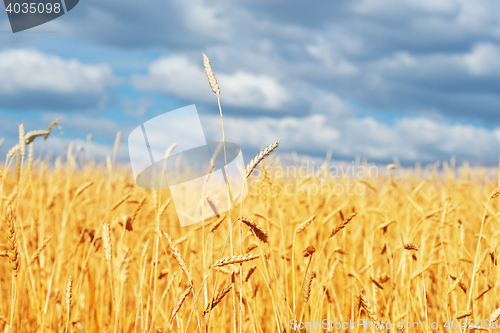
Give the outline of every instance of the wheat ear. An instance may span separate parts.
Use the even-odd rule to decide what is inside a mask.
[[[468,316],[471,315],[472,312],[470,310],[467,310],[463,311],[459,311],[455,313],[454,318],[458,320],[459,320]]]
[[[25,130],[24,125],[22,122],[19,126],[19,150],[22,158],[24,158],[25,154],[26,145],[25,138]]]
[[[129,193],[127,194],[114,204],[113,205],[110,210],[110,211],[114,211],[117,208],[131,196],[131,193]]]
[[[238,255],[222,258],[220,259],[215,262],[212,267],[220,267],[233,264],[241,263],[249,261],[256,259],[260,257],[258,254],[250,253],[242,255]]]
[[[447,291],[447,295],[448,295],[455,290],[456,287],[460,284],[465,272],[466,271],[462,271],[462,272],[453,282],[450,286]]]
[[[68,332],[68,328],[69,326],[71,313],[72,301],[73,280],[73,279],[71,275],[68,278],[68,280],[66,290],[66,295],[67,315],[67,319],[65,332]]]
[[[182,306],[187,296],[191,293],[192,289],[192,285],[190,285],[183,293],[176,302],[171,314],[168,325],[171,327],[171,324],[175,316],[178,312]]]
[[[245,178],[248,178],[257,165],[268,155],[274,150],[277,148],[281,140],[280,139],[265,148],[256,156],[250,161],[245,169]]]
[[[490,314],[489,318],[490,324],[489,328],[489,332],[491,332],[492,327],[491,322],[498,319],[500,316],[500,307],[499,307]]]
[[[47,128],[46,132],[47,132],[44,136],[44,140],[47,140],[50,134],[57,124],[59,123],[60,119],[55,119]]]
[[[7,210],[6,220],[5,218],[7,230],[9,242],[9,249],[8,254],[11,264],[14,275],[14,277],[17,277],[19,269],[20,255],[18,249],[16,237],[16,231],[14,225],[14,221],[11,207],[9,206]]]
[[[268,233],[259,226],[256,223],[245,217],[240,217],[239,219],[246,225],[249,227],[252,232],[260,241],[264,243],[268,243]]]
[[[203,316],[209,313],[214,307],[218,305],[227,294],[228,293],[230,292],[233,286],[233,284],[230,284],[229,286],[223,289],[220,293],[216,295],[213,299],[208,305],[206,309],[204,310],[203,315]]]
[[[295,233],[297,233],[297,234],[301,232],[305,229],[314,221],[315,217],[315,215],[314,215],[302,223],[296,228]]]
[[[210,63],[209,57],[207,56],[202,52],[203,56],[203,60],[205,72],[210,86],[211,87],[213,92],[219,97],[220,95],[220,89]]]
[[[257,268],[257,266],[252,266],[248,271],[245,277],[244,281],[247,282],[248,282],[250,278]]]
[[[360,293],[359,298],[360,306],[364,309],[368,316],[371,321],[375,323],[378,323],[378,319],[376,314],[373,309],[368,299],[364,294],[364,290],[361,290]],[[383,331],[383,329],[379,324],[379,329]]]
[[[343,220],[342,223],[335,227],[332,231],[329,237],[330,238],[331,238],[337,233],[345,227],[357,214],[358,213],[353,213],[351,216],[346,219]]]
[[[104,248],[104,255],[106,263],[108,267],[109,278],[110,282],[110,290],[112,297],[112,302],[113,306],[116,306],[115,299],[115,292],[113,287],[113,283],[112,260],[112,249],[111,232],[109,223],[104,223],[102,227],[102,237]]]
[[[303,295],[304,303],[307,303],[310,297],[311,292],[312,280],[316,278],[316,274],[315,271],[311,271],[310,273],[309,271],[307,278],[306,277],[306,282],[304,285],[303,291]]]
[[[419,251],[419,247],[418,243],[408,243],[404,244],[404,249],[406,250],[410,250]]]
[[[144,196],[139,203],[136,209],[132,215],[132,222],[135,221],[140,211],[146,200],[146,197]]]
[[[37,260],[41,253],[46,247],[50,241],[52,237],[53,236],[50,236],[46,238],[40,247],[36,249],[36,250],[32,256],[28,264],[28,266],[30,266]]]
[[[179,265],[186,275],[188,277],[190,285],[192,285],[192,282],[189,270],[185,261],[181,255],[181,254],[174,242],[170,236],[170,235],[163,231],[163,233],[166,238],[170,248],[173,254]]]
[[[129,270],[131,262],[131,256],[130,249],[125,245],[124,244],[122,251],[122,259],[120,265],[120,279],[122,283],[126,282],[127,279],[129,274]]]

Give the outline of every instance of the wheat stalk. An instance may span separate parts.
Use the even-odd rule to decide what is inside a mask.
[[[46,133],[44,135],[44,140],[47,140],[50,134],[55,127],[59,122],[60,121],[59,119],[55,119],[47,128]]]
[[[16,231],[14,226],[14,222],[12,210],[10,206],[7,209],[7,214],[5,219],[6,223],[7,230],[9,243],[9,250],[8,254],[15,277],[17,277],[19,269],[20,257],[17,244],[16,235]]]
[[[25,136],[25,130],[24,125],[22,122],[19,126],[19,150],[22,158],[24,158],[25,154],[26,145]]]
[[[28,145],[32,143],[35,139],[35,138],[43,136],[48,135],[48,131],[44,130],[33,130],[35,131],[31,131],[25,134],[24,139],[25,144]]]
[[[455,290],[456,287],[460,284],[465,272],[466,271],[462,271],[458,278],[456,278],[450,286],[447,291],[447,295],[448,295]]]
[[[205,72],[210,86],[211,87],[213,92],[219,97],[220,95],[220,90],[215,76],[210,63],[209,57],[207,56],[202,52],[203,56],[203,60]]]
[[[34,152],[34,146],[32,145],[30,145],[28,151],[28,169],[31,170],[32,170],[33,166]]]
[[[136,209],[132,215],[132,222],[135,221],[140,211],[146,200],[146,197],[144,196],[139,203]],[[155,193],[154,191],[153,193]]]
[[[207,314],[220,303],[225,296],[232,290],[233,284],[230,284],[229,286],[223,289],[220,293],[216,295],[208,305],[206,309],[204,310],[203,315],[203,316]]]
[[[220,226],[226,217],[225,216],[221,216],[223,217],[220,217],[218,221],[214,224],[209,231],[209,234],[213,234]]]
[[[130,249],[125,245],[124,244],[122,251],[122,257],[120,265],[120,280],[121,280],[123,284],[127,279],[129,274],[129,270],[131,262],[131,258]]]
[[[314,220],[316,216],[314,215],[302,223],[296,228],[295,232],[296,234],[300,233],[308,227]]]
[[[260,257],[259,255],[253,253],[249,253],[247,254],[242,255],[238,255],[222,258],[220,259],[215,262],[212,267],[220,267],[233,264],[241,263],[249,261],[254,260]]]
[[[110,226],[108,223],[104,223],[102,229],[102,236],[104,245],[105,255],[105,259],[108,265],[110,265],[111,261],[112,254],[112,250],[111,233]]]
[[[17,144],[11,148],[8,152],[6,156],[8,158],[12,158],[19,150],[19,144]]]
[[[250,161],[245,169],[245,178],[248,178],[257,165],[268,155],[274,150],[277,148],[281,140],[280,139],[265,148],[257,155]]]
[[[110,211],[114,211],[116,209],[131,196],[131,193],[128,193],[114,204],[113,205],[110,210]]]
[[[264,243],[268,243],[268,233],[259,226],[256,223],[245,217],[240,217],[239,219],[246,225],[247,225],[252,232],[260,241]]]
[[[169,234],[168,234],[164,231],[163,230],[163,234],[166,238],[170,248],[173,254],[179,265],[184,272],[188,278],[191,285],[192,285],[192,282],[189,270],[187,265],[180,252],[172,239]]]
[[[346,219],[343,220],[341,224],[337,225],[332,231],[329,237],[330,238],[332,238],[334,236],[348,224],[357,214],[358,213],[352,213],[351,216]]]
[[[303,288],[303,295],[304,303],[307,303],[310,297],[311,291],[312,282],[316,277],[316,272],[314,271],[310,271],[312,272],[309,272],[306,278],[306,281]]]
[[[408,243],[404,244],[404,249],[406,250],[410,250],[419,251],[419,245],[416,243]]]
[[[373,309],[368,299],[364,294],[364,290],[362,289],[359,296],[360,306],[364,309],[368,316],[371,321],[375,323],[378,323],[378,319],[376,314]],[[380,325],[378,329],[383,330],[383,329]]]
[[[220,113],[221,126],[222,134],[222,139],[224,150],[224,158],[225,164],[223,165],[228,165],[227,158],[226,144],[224,127],[223,116],[220,100],[220,90],[218,84],[211,66],[209,58],[203,53],[205,72],[210,85],[214,93],[216,93],[218,105]],[[231,256],[234,255],[234,250],[231,213],[231,207],[234,206],[234,202],[231,190],[228,182],[226,182],[227,197],[228,205],[228,217],[229,229],[230,251]],[[233,332],[236,333],[237,329],[236,314],[236,305],[235,292],[232,293],[233,317]],[[229,178],[228,168],[224,168],[227,181]],[[240,247],[242,242],[241,237],[241,222],[240,225]],[[233,268],[233,273],[232,280],[234,284],[234,265]],[[241,321],[241,310],[240,312],[240,323]],[[242,327],[240,324],[240,333],[241,333],[241,327]]]
[[[454,318],[458,320],[459,320],[468,316],[471,315],[472,312],[469,310],[465,310],[467,311],[459,311],[455,313]]]
[[[31,144],[35,139],[35,138],[43,136],[46,137],[51,133],[46,130],[37,130],[31,131],[25,134],[23,134],[23,139],[21,136],[21,129],[20,127],[19,138],[19,143],[18,143],[11,148],[7,154],[7,158],[10,158],[14,156],[18,151],[22,153],[22,149],[27,145]],[[24,131],[24,126],[22,130]]]
[[[248,271],[245,277],[244,281],[247,282],[248,282],[248,281],[257,268],[257,266],[252,266]]]
[[[78,188],[75,193],[74,198],[75,199],[81,195],[84,191],[93,185],[93,182],[91,181],[89,181],[85,183]]]
[[[176,302],[171,314],[168,325],[170,326],[175,316],[179,311],[183,304],[186,298],[192,291],[192,285],[188,285],[190,286],[184,291]]]
[[[46,238],[40,247],[36,249],[36,250],[32,256],[28,264],[28,266],[30,266],[37,260],[41,253],[46,247],[50,241],[52,237],[53,236],[50,236]]]
[[[252,243],[247,247],[246,252],[247,253],[248,253],[257,248],[258,246],[258,244],[256,243]]]
[[[498,308],[491,313],[489,317],[490,321],[490,322],[494,320],[497,320],[500,316],[500,307]]]
[[[72,301],[73,280],[73,279],[71,275],[68,278],[66,290],[66,295],[67,315],[67,319],[65,332],[68,332],[68,328],[69,326],[71,313]]]
[[[209,178],[213,171],[214,170],[215,162],[217,159],[219,154],[223,147],[223,143],[219,143],[215,150],[211,159],[210,162],[209,168],[207,174],[205,178],[205,184],[208,182]]]

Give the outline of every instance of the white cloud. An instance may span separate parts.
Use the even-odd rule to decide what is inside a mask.
[[[132,82],[136,89],[157,91],[173,95],[183,99],[190,99],[196,101],[208,101],[213,100],[214,96],[208,84],[203,68],[182,56],[173,56],[158,59],[150,65],[147,76],[136,76],[132,78]],[[221,90],[221,100],[228,105],[234,106],[276,109],[283,106],[289,99],[289,92],[277,80],[269,76],[261,74],[255,74],[243,71],[238,71],[232,74],[215,73]]]
[[[332,93],[323,92],[319,91],[311,98],[310,102],[311,108],[311,112],[314,114],[324,114],[330,116],[336,117],[343,116],[348,114],[352,111],[350,106],[336,94]]]
[[[14,95],[29,92],[47,92],[55,94],[68,95],[74,94],[87,95],[97,95],[103,93],[114,81],[111,69],[108,65],[91,65],[83,64],[77,60],[66,60],[54,55],[48,55],[35,50],[20,49],[0,51],[0,94],[6,95],[10,94]]]
[[[206,100],[213,97],[206,78],[204,71],[198,66],[189,61],[188,58],[181,56],[172,56],[159,59],[153,62],[149,67],[147,76],[136,76],[132,77],[132,82],[136,89],[157,91],[173,95],[183,99],[197,99]]]
[[[376,162],[388,162],[396,155],[403,163],[413,163],[417,161],[428,163],[448,158],[454,155],[461,160],[468,160],[474,163],[494,163],[500,152],[500,129],[490,130],[471,125],[449,124],[424,118],[403,118],[390,125],[369,117],[363,118],[338,118],[334,121],[322,115],[313,115],[303,118],[287,117],[278,119],[265,117],[256,118],[249,121],[243,118],[225,117],[226,137],[228,141],[257,150],[281,138],[279,153],[295,151],[307,154],[323,154],[330,149],[335,156],[348,159],[358,155]],[[220,124],[216,116],[208,121],[209,127],[207,135],[212,136],[219,136]],[[247,160],[252,157],[246,155]]]
[[[223,10],[214,6],[212,3],[211,7],[202,0],[198,0],[187,2],[180,0],[175,2],[179,6],[183,12],[186,20],[186,25],[190,30],[199,34],[211,36],[219,38],[223,37],[227,39],[230,35],[231,31],[229,28],[229,23],[226,18],[222,14]]]
[[[489,43],[482,43],[477,45],[476,45],[470,53],[466,54],[459,59],[459,61],[463,61],[464,65],[471,74],[477,76],[485,76],[498,75],[500,72],[500,47]]]
[[[260,117],[249,120],[244,118],[239,118],[225,115],[224,119],[224,123],[226,135],[226,140],[242,145],[248,146],[258,149],[262,148],[281,138],[282,142],[281,146],[285,149],[290,150],[307,146],[313,150],[317,149],[322,150],[325,146],[325,142],[337,141],[340,137],[340,131],[330,126],[326,123],[327,117],[323,115],[312,115],[304,118],[288,117],[280,118]],[[205,133],[210,138],[219,138],[221,129],[220,124],[220,118],[213,116],[205,119]]]
[[[258,75],[242,71],[239,71],[231,75],[224,74],[220,74],[221,95],[223,90],[226,95],[225,101],[231,105],[240,106],[257,106],[260,104],[265,108],[276,109],[285,104],[289,97],[285,88],[278,83],[274,78],[262,74]]]
[[[363,0],[352,6],[357,12],[365,14],[386,13],[398,11],[398,12],[412,10],[428,13],[447,14],[454,12],[460,5],[460,1],[456,0]]]

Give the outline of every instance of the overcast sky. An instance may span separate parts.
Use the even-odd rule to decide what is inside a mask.
[[[217,101],[208,84],[203,69],[201,50],[209,56],[220,86],[227,140],[241,145],[246,162],[261,148],[281,138],[280,151],[318,158],[331,151],[334,159],[352,161],[357,155],[376,163],[390,163],[395,155],[406,165],[447,160],[454,155],[459,163],[467,160],[472,164],[496,165],[500,151],[500,2],[492,0],[386,0],[284,1],[256,0],[246,1],[82,0],[71,12],[49,23],[12,35],[5,11],[0,11],[0,138],[6,138],[0,149],[2,156],[16,141],[18,124],[24,122],[28,130],[45,128],[55,117],[61,118],[63,137],[57,130],[47,144],[57,152],[72,139],[81,144],[90,132],[95,138],[95,152],[101,156],[110,155],[116,131],[122,131],[121,161],[127,162],[126,138],[133,128],[158,115],[191,104],[196,104],[207,140],[219,140],[220,134]]]

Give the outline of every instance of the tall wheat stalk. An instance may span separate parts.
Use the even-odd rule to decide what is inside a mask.
[[[223,145],[225,164],[224,168],[226,177],[226,184],[228,203],[228,217],[230,240],[230,252],[232,257],[234,255],[233,234],[232,230],[231,209],[233,205],[233,200],[232,195],[229,184],[229,176],[227,168],[227,159],[226,144],[224,126],[223,117],[220,100],[220,89],[213,71],[210,62],[209,58],[203,52],[204,66],[206,75],[211,88],[217,97],[218,105],[220,113],[221,126],[222,132]],[[236,316],[236,307],[235,292],[233,287],[232,289],[233,307],[233,332],[236,333],[237,329]],[[232,270],[232,283],[234,288],[235,279],[235,271],[233,265]],[[241,320],[241,314],[240,317]]]

